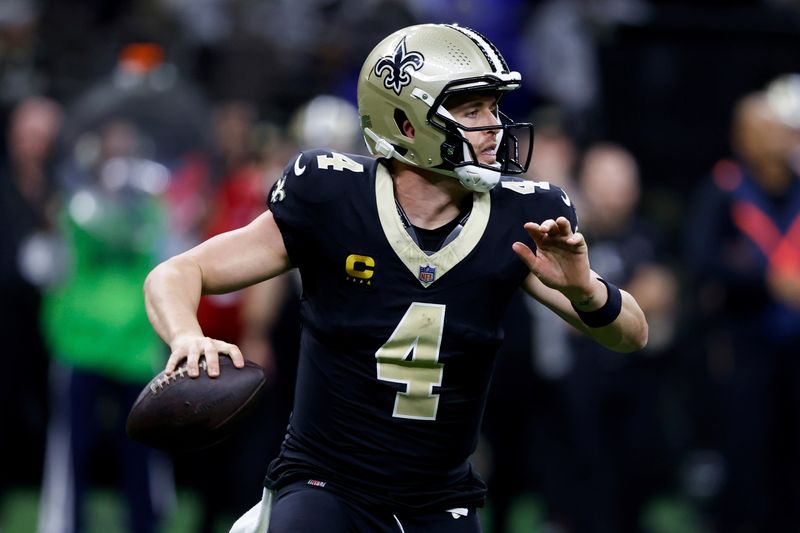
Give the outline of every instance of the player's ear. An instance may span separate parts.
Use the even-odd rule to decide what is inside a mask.
[[[405,135],[410,138],[414,138],[415,134],[415,131],[413,126],[408,119],[405,119],[402,125],[402,130]]]
[[[413,126],[409,120],[406,115],[402,110],[396,109],[395,111],[394,118],[395,122],[400,129],[403,135],[409,138],[413,139],[415,136],[415,130]]]

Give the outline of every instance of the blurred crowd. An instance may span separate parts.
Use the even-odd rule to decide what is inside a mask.
[[[199,532],[217,532],[254,503],[269,462],[277,454],[291,407],[299,326],[300,279],[287,275],[232,294],[202,298],[198,313],[206,335],[237,343],[247,357],[265,367],[270,388],[252,418],[230,440],[210,449],[173,457],[132,443],[123,433],[126,413],[142,387],[164,364],[169,354],[150,328],[141,295],[143,278],[157,262],[187,249],[202,239],[244,225],[266,208],[266,192],[298,149],[329,147],[343,152],[365,153],[355,102],[356,76],[367,51],[392,30],[418,22],[456,22],[483,32],[523,74],[525,89],[504,101],[504,112],[536,127],[530,180],[553,182],[567,191],[579,214],[579,229],[588,237],[592,266],[638,299],[650,322],[650,342],[645,352],[621,356],[594,345],[519,293],[506,318],[506,339],[498,358],[483,427],[483,440],[475,459],[490,486],[484,529],[494,533],[512,532],[512,507],[522,494],[534,494],[541,508],[538,530],[549,533],[627,533],[671,530],[652,524],[653,502],[669,498],[692,516],[670,531],[701,533],[800,532],[800,12],[796,1],[705,2],[692,6],[658,0],[0,0],[0,332],[5,346],[0,401],[6,409],[0,426],[0,501],[19,487],[34,487],[40,493],[38,533],[87,530],[86,495],[98,487],[119,491],[131,532],[161,531],[166,516],[175,512],[175,493],[186,489],[200,498]],[[721,88],[692,86],[697,101],[716,98],[713,112],[681,124],[681,140],[646,125],[666,124],[673,110],[654,97],[691,84],[666,50],[653,46],[643,71],[626,72],[626,53],[612,54],[615,44],[646,28],[696,40],[693,32],[716,16],[713,30],[764,36],[772,56],[727,67],[740,82]],[[638,79],[637,87],[654,87],[652,103],[647,94],[636,95],[650,115],[616,114],[643,127],[633,136],[614,125],[613,113],[638,102],[627,98],[633,83],[612,88],[619,80]],[[700,121],[715,121],[720,134],[709,145],[695,142]],[[703,152],[680,151],[685,138],[701,147],[721,147]],[[679,167],[686,171],[664,180],[665,170]],[[623,96],[608,106],[612,90]]]

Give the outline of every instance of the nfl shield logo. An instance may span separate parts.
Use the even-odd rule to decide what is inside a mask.
[[[428,265],[421,265],[419,269],[419,280],[424,283],[428,284],[432,283],[435,279],[436,271],[436,267]]]

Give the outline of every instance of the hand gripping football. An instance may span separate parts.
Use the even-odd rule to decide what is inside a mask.
[[[221,354],[219,358],[220,372],[217,378],[208,377],[206,360],[200,360],[200,377],[189,378],[185,362],[169,375],[163,371],[153,378],[142,391],[132,407],[127,420],[127,433],[133,439],[145,445],[170,451],[190,450],[204,448],[220,442],[230,435],[238,422],[244,418],[263,390],[265,383],[263,368],[247,360],[243,368],[237,370],[230,358]]]

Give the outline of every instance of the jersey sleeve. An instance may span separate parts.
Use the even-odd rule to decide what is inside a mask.
[[[512,203],[517,204],[522,211],[521,215],[526,222],[541,223],[549,219],[556,219],[562,215],[569,220],[573,231],[578,231],[578,218],[574,205],[566,192],[558,186],[543,181],[539,182],[515,178],[504,177],[501,183],[502,191],[507,198],[516,200]]]
[[[545,217],[535,222],[542,222],[548,219],[556,219],[561,216],[566,217],[569,221],[573,232],[578,232],[578,219],[575,207],[568,195],[564,190],[557,186],[551,184],[549,190],[543,192],[543,207],[541,215]]]
[[[337,207],[339,199],[347,193],[348,182],[346,172],[363,172],[363,165],[348,155],[322,150],[312,150],[299,153],[287,164],[281,176],[273,185],[268,196],[268,205],[281,232],[288,254],[293,265],[300,266],[304,258],[312,252],[320,233],[319,229],[337,217]]]

